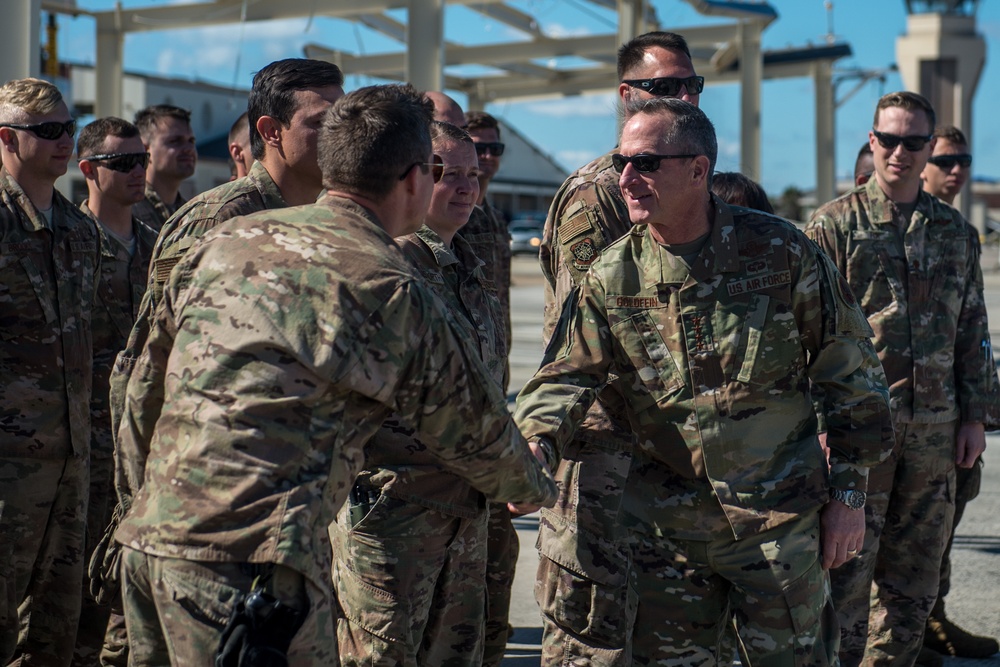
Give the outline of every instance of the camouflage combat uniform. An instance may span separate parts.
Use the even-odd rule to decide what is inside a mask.
[[[127,510],[136,491],[142,483],[147,452],[144,448],[137,450],[131,446],[146,443],[133,434],[123,442],[119,437],[125,406],[125,390],[135,364],[148,338],[157,305],[161,299],[164,285],[172,269],[199,238],[225,220],[263,210],[287,207],[277,186],[261,163],[255,162],[246,177],[221,185],[194,198],[179,209],[163,227],[153,248],[147,285],[126,344],[115,360],[110,379],[110,412],[112,432],[116,440],[114,482],[118,500],[113,519],[91,561],[89,574],[94,581],[91,586],[104,586],[105,580],[118,581],[120,547],[112,540],[118,521]],[[124,618],[114,613],[109,626],[104,652],[109,663],[124,665],[127,661],[128,645],[125,641],[111,642],[112,638],[123,639],[125,635]],[[125,418],[126,429],[135,430],[131,419]],[[104,587],[110,590],[116,588],[116,583]]]
[[[515,418],[525,436],[560,453],[610,373],[626,399],[627,413],[637,441],[620,511],[630,545],[629,594],[637,599],[566,599],[564,605],[582,611],[594,605],[594,618],[606,618],[603,607],[626,610],[614,631],[629,637],[624,664],[712,664],[733,658],[719,649],[733,614],[747,655],[763,664],[812,665],[836,664],[837,631],[825,573],[820,564],[819,515],[831,487],[864,489],[868,468],[890,454],[892,434],[884,376],[868,337],[870,329],[832,264],[792,224],[759,212],[729,207],[715,196],[713,229],[690,269],[638,226],[604,250],[584,279],[579,297],[567,305],[542,368],[519,395]],[[817,437],[817,422],[809,389],[812,382],[827,388],[825,403],[831,453],[829,468]]]
[[[492,499],[552,501],[556,490],[513,425],[504,400],[478,356],[450,323],[443,304],[409,268],[409,263],[369,211],[348,200],[327,195],[315,205],[261,213],[228,221],[204,238],[171,274],[147,345],[134,370],[127,392],[128,410],[136,415],[136,433],[149,441],[150,467],[115,537],[126,546],[123,558],[125,608],[134,660],[139,664],[162,664],[170,653],[173,664],[208,665],[237,595],[249,582],[234,567],[276,565],[299,576],[294,605],[307,595],[310,609],[289,650],[289,665],[337,665],[328,529],[365,462],[363,445],[393,411],[411,422],[442,464]]]
[[[6,664],[16,650],[24,665],[68,665],[72,655],[81,606],[91,433],[89,408],[92,391],[92,345],[91,318],[100,259],[97,232],[91,220],[56,191],[48,222],[6,170],[0,172],[0,419],[0,664]]]
[[[515,568],[519,553],[519,541],[506,504],[489,504],[487,579],[487,604],[483,667],[497,667],[503,658],[509,633],[509,612]],[[467,224],[458,232],[470,245],[475,253],[485,264],[483,269],[487,279],[494,285],[501,307],[506,344],[509,350],[512,338],[510,306],[510,270],[511,260],[510,237],[506,222],[498,210],[485,201],[482,206],[475,206]],[[502,388],[507,391],[509,379],[509,364],[508,360]]]
[[[169,218],[185,204],[187,200],[178,192],[177,196],[173,203],[167,204],[151,186],[147,181],[145,188],[145,198],[133,205],[132,211],[134,216],[158,233]]]
[[[86,533],[87,547],[84,563],[88,562],[111,519],[112,511],[116,503],[113,480],[114,466],[113,460],[114,448],[109,407],[109,378],[116,356],[124,347],[138,312],[139,304],[145,291],[150,257],[157,235],[153,230],[133,217],[134,254],[99,224],[85,201],[79,208],[93,220],[99,234],[101,254],[101,267],[91,325],[93,333],[93,394],[91,400],[91,444],[90,485]],[[110,616],[114,613],[121,616],[120,599],[111,604],[100,604],[88,590],[84,590],[81,619],[73,665],[95,665],[103,646]],[[108,638],[111,646],[121,645],[124,636]],[[125,664],[119,659],[116,664]]]
[[[334,585],[346,619],[338,628],[342,666],[396,666],[438,665],[479,667],[482,663],[487,535],[487,514],[485,497],[453,473],[444,471],[429,449],[402,420],[393,415],[366,445],[366,465],[331,531],[334,553]],[[476,341],[479,354],[500,389],[507,357],[499,302],[469,244],[457,234],[450,249],[426,226],[414,234],[397,240],[402,250],[449,309],[464,341]]]
[[[921,190],[911,219],[906,221],[874,180],[821,207],[812,218],[807,232],[832,257],[852,288],[875,333],[874,342],[889,382],[896,443],[892,458],[870,472],[865,544],[860,556],[831,573],[834,595],[843,630],[841,657],[846,665],[867,664],[911,664],[919,653],[925,622],[936,596],[942,552],[951,527],[954,500],[955,434],[961,422],[983,422],[988,430],[998,423],[998,387],[987,324],[978,236],[958,212]]]
[[[543,621],[542,665],[560,666],[568,659],[589,658],[596,666],[625,665],[625,649],[628,640],[619,621],[627,611],[616,603],[627,600],[627,561],[625,533],[618,521],[620,502],[631,459],[633,440],[619,392],[611,385],[601,389],[575,436],[563,451],[556,477],[560,485],[560,496],[554,508],[541,510],[538,539],[540,557],[535,590]],[[540,264],[546,280],[543,338],[548,345],[568,295],[578,286],[600,251],[628,232],[632,224],[618,184],[618,176],[607,153],[573,173],[557,192],[547,218],[540,251]]]

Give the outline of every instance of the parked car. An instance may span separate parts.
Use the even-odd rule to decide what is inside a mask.
[[[538,254],[541,242],[544,224],[544,220],[530,219],[515,219],[507,226],[511,237],[510,245],[512,254],[526,253],[531,254]]]

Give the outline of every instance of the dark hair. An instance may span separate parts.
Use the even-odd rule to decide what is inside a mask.
[[[231,127],[228,136],[228,144],[239,143],[240,135],[246,136],[248,129],[248,112],[243,112],[234,122]]]
[[[416,163],[428,161],[431,151],[430,124],[433,118],[433,104],[410,84],[389,84],[360,88],[340,98],[326,113],[318,142],[319,165],[323,176],[323,187],[363,196],[379,203],[397,186],[400,176]]]
[[[439,139],[448,139],[460,142],[474,143],[474,141],[467,131],[450,123],[436,120],[431,122],[430,127],[430,132],[432,143]]]
[[[757,210],[773,214],[774,210],[765,191],[757,182],[741,173],[737,172],[720,172],[713,175],[711,189],[719,198],[729,204]]]
[[[877,127],[880,113],[882,109],[893,107],[897,107],[910,111],[915,111],[920,110],[924,111],[929,122],[929,127],[934,128],[936,125],[936,114],[930,102],[924,97],[916,93],[905,91],[900,91],[887,94],[881,97],[877,104],[873,121],[873,127]]]
[[[491,115],[482,111],[469,111],[465,113],[466,125],[466,129],[471,135],[471,131],[487,129],[495,129],[499,138],[501,134],[499,122]]]
[[[618,51],[617,60],[617,70],[619,82],[625,79],[627,73],[638,67],[649,48],[657,47],[676,52],[683,53],[690,61],[691,55],[685,38],[677,33],[661,31],[653,31],[638,36],[621,46]]]
[[[130,138],[139,136],[140,132],[136,126],[123,119],[116,117],[106,117],[96,119],[81,129],[77,141],[77,159],[84,159],[89,156],[103,152],[102,148],[107,137]]]
[[[254,77],[251,91],[248,100],[248,118],[251,152],[254,159],[259,160],[263,158],[265,151],[265,145],[256,128],[257,122],[262,116],[268,116],[280,122],[284,127],[288,127],[297,108],[294,93],[301,90],[332,86],[343,86],[344,75],[338,66],[324,61],[309,59],[290,58],[273,62],[258,71]]]
[[[869,143],[865,142],[860,148],[856,158],[854,169],[854,174],[855,182],[857,182],[859,176],[866,175],[870,175],[870,170],[865,168],[863,164],[865,160],[866,156],[872,156],[873,160],[873,153]]]
[[[626,117],[632,118],[637,114],[670,115],[672,122],[667,126],[663,138],[666,143],[679,148],[679,152],[707,156],[710,162],[708,181],[711,182],[717,159],[718,147],[714,126],[703,111],[696,106],[678,98],[660,97],[643,100],[632,100],[627,103]]]
[[[160,120],[166,118],[174,118],[190,125],[191,111],[176,106],[163,104],[145,107],[136,113],[133,121],[139,131],[144,143],[149,144]]]
[[[968,142],[963,132],[955,126],[951,125],[945,125],[936,127],[933,134],[937,139],[942,139],[954,144],[968,146]]]

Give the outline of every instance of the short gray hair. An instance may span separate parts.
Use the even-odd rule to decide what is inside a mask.
[[[708,183],[710,187],[717,160],[718,146],[714,126],[703,111],[696,106],[679,98],[659,97],[646,100],[633,100],[628,103],[627,116],[631,119],[640,114],[669,116],[672,122],[666,127],[663,138],[666,143],[679,148],[680,152],[706,156],[710,162]]]

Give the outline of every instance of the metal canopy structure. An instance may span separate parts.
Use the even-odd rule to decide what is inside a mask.
[[[28,6],[36,22],[40,10],[93,17],[96,22],[97,115],[119,114],[122,104],[123,51],[125,34],[302,17],[330,17],[359,23],[400,43],[401,51],[375,55],[359,55],[313,43],[306,48],[306,56],[334,61],[345,73],[409,82],[422,89],[459,91],[467,95],[472,110],[492,102],[613,91],[617,85],[615,61],[618,45],[648,30],[663,29],[649,0],[579,0],[616,13],[617,33],[561,38],[546,34],[535,17],[502,0],[247,0],[216,0],[105,11],[88,11],[76,7],[74,0],[17,0]],[[816,93],[817,197],[822,201],[833,198],[835,181],[833,159],[834,115],[832,62],[851,53],[846,43],[766,53],[761,50],[761,34],[779,15],[764,1],[682,0],[703,15],[731,19],[725,22],[689,27],[668,27],[686,36],[697,71],[706,77],[706,84],[737,83],[741,85],[741,171],[760,179],[760,121],[761,81],[769,78],[811,76]],[[524,39],[489,45],[465,45],[444,39],[444,17],[449,7],[462,7],[517,31]],[[489,73],[469,77],[456,72],[464,65],[483,65]],[[387,13],[405,9],[406,23]],[[574,59],[573,66],[558,67],[559,58]]]

